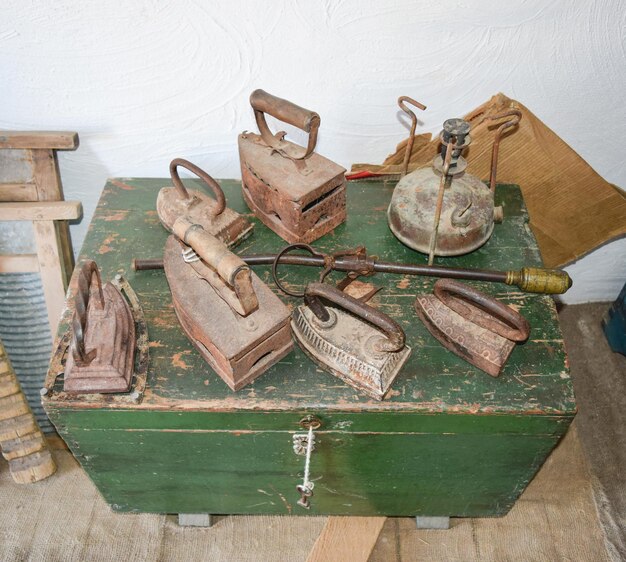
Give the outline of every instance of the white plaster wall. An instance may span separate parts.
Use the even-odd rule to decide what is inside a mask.
[[[239,177],[236,135],[254,124],[247,97],[258,86],[319,112],[323,118],[318,151],[348,167],[354,161],[380,162],[408,132],[394,102],[400,94],[410,94],[428,105],[421,130],[437,132],[444,118],[463,114],[499,91],[522,101],[610,181],[626,187],[623,133],[626,120],[626,3],[619,0],[575,1],[571,0],[393,1],[368,0],[322,1],[162,1],[150,0],[86,2],[82,0],[41,1],[5,0],[0,4],[0,129],[68,129],[80,132],[80,150],[59,156],[67,198],[83,200],[86,218],[71,230],[78,249],[107,176],[168,176],[168,163],[174,156],[186,156],[217,177]],[[608,245],[570,267],[576,282],[568,301],[614,299],[626,279],[626,240]]]

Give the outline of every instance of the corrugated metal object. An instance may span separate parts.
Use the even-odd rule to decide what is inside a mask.
[[[10,274],[0,274],[0,335],[29,404],[42,430],[47,433],[55,431],[48,419],[41,405],[40,393],[48,367],[52,346],[52,339],[49,327],[42,283],[38,273],[14,273]]]

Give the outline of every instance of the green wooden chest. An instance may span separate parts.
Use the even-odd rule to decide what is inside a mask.
[[[430,335],[412,310],[415,295],[432,290],[433,279],[378,274],[369,280],[384,287],[370,302],[401,322],[413,354],[394,383],[390,396],[382,402],[371,400],[315,366],[298,348],[250,385],[234,394],[207,365],[179,329],[163,271],[132,272],[131,258],[160,258],[167,233],[159,222],[154,206],[158,189],[170,182],[163,179],[120,179],[107,182],[80,255],[97,260],[105,280],[122,272],[139,296],[148,324],[150,357],[145,394],[140,404],[111,402],[102,396],[89,400],[62,400],[62,369],[51,370],[46,384],[52,389],[44,399],[46,411],[78,460],[112,507],[123,512],[321,514],[441,516],[490,516],[506,514],[568,427],[575,414],[575,402],[555,306],[550,297],[524,294],[504,285],[474,284],[515,306],[533,325],[529,342],[516,348],[499,379],[490,377],[443,349]],[[363,244],[382,260],[425,263],[425,257],[402,246],[387,228],[386,211],[394,184],[379,182],[355,182],[348,185],[348,222],[315,243],[324,252]],[[484,247],[469,255],[438,263],[503,270],[541,263],[518,186],[500,185],[497,194],[507,217]],[[304,458],[293,451],[293,434],[302,432],[299,421],[309,413],[321,419],[311,463],[311,476],[316,488],[309,512],[297,505],[296,485],[302,482]],[[256,225],[253,235],[236,250],[240,253],[274,252],[285,243],[252,217]],[[315,269],[298,270],[284,267],[285,281],[300,287],[320,273]],[[238,181],[221,181],[231,207],[246,213]],[[269,267],[258,267],[255,271],[272,286]],[[58,333],[66,332],[71,311],[65,311]],[[292,307],[297,299],[284,299]]]

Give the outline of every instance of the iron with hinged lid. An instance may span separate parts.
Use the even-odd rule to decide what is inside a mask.
[[[243,198],[255,215],[267,226],[289,243],[309,243],[326,234],[346,220],[346,189],[345,168],[314,152],[320,120],[318,114],[271,95],[259,89],[251,94],[250,99],[260,134],[245,132],[239,135],[238,141],[241,167]],[[284,139],[285,132],[271,133],[264,118],[266,113],[309,133],[307,148],[301,147]]]

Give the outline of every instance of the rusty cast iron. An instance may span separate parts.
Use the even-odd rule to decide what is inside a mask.
[[[332,230],[346,219],[346,190],[345,169],[320,155],[314,152],[320,120],[318,114],[260,90],[255,90],[250,97],[260,135],[247,132],[241,134],[238,139],[242,179],[243,198],[255,215],[267,226],[288,242],[311,242]],[[273,135],[266,124],[265,113],[310,133],[307,148],[303,148],[284,139],[286,133],[282,131]]]
[[[516,311],[492,297],[458,281],[450,280],[438,280],[434,286],[434,295],[419,295],[415,302],[415,310],[429,331],[444,347],[470,363],[494,377],[498,377],[516,344],[527,340],[530,332],[530,327],[526,319]]]
[[[176,158],[170,164],[170,173],[173,187],[165,187],[160,190],[157,199],[157,212],[162,223],[167,230],[172,232],[173,226],[177,219],[183,218],[192,223],[201,225],[205,231],[214,236],[229,247],[233,247],[251,234],[253,226],[246,218],[226,206],[225,196],[220,186],[210,175],[200,168],[187,160]],[[214,199],[199,190],[188,190],[181,181],[178,172],[178,167],[183,167],[197,175],[214,194]]]
[[[127,392],[130,388],[134,367],[135,339],[135,325],[129,305],[118,289],[111,283],[102,284],[97,264],[91,260],[85,260],[79,267],[73,304],[74,310],[71,326],[71,340],[65,369],[64,384],[64,391],[68,393],[114,393]]]
[[[470,124],[462,119],[447,119],[440,134],[441,152],[433,161],[432,166],[418,169],[402,177],[395,188],[388,210],[388,218],[390,229],[399,240],[409,247],[429,255],[429,266],[433,263],[434,256],[454,256],[471,252],[483,245],[491,237],[495,223],[502,220],[502,209],[494,206],[494,197],[498,151],[503,132],[507,129],[517,125],[522,114],[516,111],[486,118],[490,120],[499,120],[505,117],[515,117],[499,127],[494,143],[492,158],[491,188],[487,187],[481,180],[466,172],[467,164],[461,153],[471,144]],[[413,136],[416,117],[404,103],[406,96],[399,99],[400,108],[411,115]],[[404,162],[408,165],[412,143],[408,143]]]
[[[176,314],[186,334],[202,356],[233,391],[238,390],[253,380],[291,351],[293,347],[289,326],[289,310],[244,262],[215,237],[199,226],[179,217],[173,225],[174,236],[170,236],[166,243],[163,262]],[[190,260],[190,247],[194,257]]]
[[[322,283],[310,283],[304,292],[304,304],[295,309],[291,323],[294,336],[305,353],[323,368],[358,390],[378,400],[382,400],[389,391],[396,377],[411,353],[410,348],[405,345],[405,335],[399,324],[382,312],[344,293],[335,287]]]
[[[325,255],[308,245],[296,244],[287,246],[277,254],[256,254],[240,256],[243,261],[251,266],[272,265],[277,286],[286,294],[293,296],[303,296],[303,294],[284,287],[276,274],[278,264],[285,265],[316,267],[322,268],[319,280],[323,281],[330,271],[354,272],[360,275],[369,275],[377,272],[404,275],[411,275],[501,283],[516,286],[521,290],[529,293],[552,294],[564,294],[572,285],[572,281],[567,272],[562,270],[525,267],[519,270],[503,271],[398,263],[380,261],[368,255],[364,246]],[[133,259],[132,268],[137,271],[163,268],[163,260],[151,259]],[[305,249],[312,255],[295,255],[288,253],[295,249]]]

